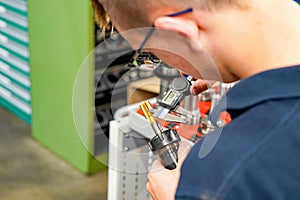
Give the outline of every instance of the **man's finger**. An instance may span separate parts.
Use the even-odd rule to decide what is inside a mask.
[[[147,182],[146,187],[147,192],[150,193],[151,189],[151,186],[149,182]]]
[[[150,172],[154,172],[159,171],[164,169],[164,166],[162,164],[160,159],[156,159],[158,160],[153,161],[152,166],[151,164]]]
[[[151,197],[151,200],[156,200],[156,198],[154,192],[154,191],[150,182],[149,180],[146,185],[146,189],[148,193]]]
[[[176,167],[181,168],[181,166],[183,162],[187,156],[191,148],[191,144],[187,143],[189,142],[184,141],[182,142],[181,142],[179,147],[178,154],[178,166]]]
[[[216,82],[214,81],[209,81],[201,79],[196,79],[198,80],[194,81],[191,87],[190,91],[192,95],[197,95],[206,90],[210,87]]]

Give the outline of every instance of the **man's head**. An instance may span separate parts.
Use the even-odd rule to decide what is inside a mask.
[[[98,0],[103,6],[108,13],[113,23],[120,32],[153,25],[159,29],[168,30],[171,35],[165,34],[162,38],[157,37],[157,42],[164,43],[174,50],[173,54],[159,50],[154,50],[155,54],[167,63],[176,68],[198,78],[208,78],[201,75],[210,70],[198,63],[189,64],[189,56],[196,57],[202,53],[201,48],[207,52],[215,63],[222,77],[223,81],[228,82],[234,81],[248,76],[258,71],[257,67],[268,63],[263,61],[262,56],[268,57],[269,52],[266,46],[269,42],[267,36],[276,30],[275,24],[278,26],[282,17],[278,13],[289,10],[296,5],[291,5],[291,1],[274,0],[272,1],[248,0],[154,0],[132,0],[128,1],[118,0]],[[175,17],[167,17],[168,14],[188,8],[192,7],[194,12]],[[175,33],[191,42],[184,41],[180,42],[171,39]],[[174,55],[178,49],[185,49],[187,54],[178,56]]]
[[[94,2],[98,3],[98,5],[102,5],[106,11],[111,16],[113,21],[116,26],[121,26],[122,31],[134,28],[146,27],[153,24],[153,20],[158,16],[164,15],[166,11],[170,12],[178,10],[182,10],[183,8],[190,7],[194,8],[213,11],[217,9],[228,7],[235,7],[244,8],[248,5],[245,4],[245,0],[173,0],[169,1],[163,0],[158,0],[154,1],[150,0],[143,1],[137,0],[128,1],[116,0],[91,0]],[[102,10],[99,11],[102,12]]]

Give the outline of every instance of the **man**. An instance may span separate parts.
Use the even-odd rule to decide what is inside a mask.
[[[232,118],[232,122],[224,127],[221,135],[216,145],[206,157],[200,159],[198,155],[202,144],[198,143],[192,148],[183,164],[184,156],[180,159],[178,169],[171,171],[165,170],[149,174],[149,181],[146,187],[153,199],[165,200],[176,199],[300,199],[300,134],[298,126],[300,122],[300,7],[295,1],[289,0],[171,0],[132,0],[128,1],[116,0],[100,0],[111,18],[112,22],[120,32],[153,25],[158,29],[168,30],[162,38],[156,37],[162,43],[167,42],[173,49],[180,48],[188,52],[187,57],[177,56],[172,53],[153,49],[156,55],[172,66],[199,79],[210,79],[210,74],[203,76],[215,65],[192,65],[186,61],[189,55],[202,57],[201,50],[205,49],[212,59],[224,82],[230,82],[241,80],[226,96],[227,103],[226,107]],[[218,115],[224,108],[223,100],[214,110],[211,121],[216,121]],[[198,81],[193,87],[192,91],[195,95],[202,91],[203,81]],[[193,8],[192,12],[176,16],[169,15],[189,7]],[[183,39],[179,42],[176,35],[180,35]],[[192,42],[181,42],[186,39]],[[159,165],[158,161],[153,165]]]

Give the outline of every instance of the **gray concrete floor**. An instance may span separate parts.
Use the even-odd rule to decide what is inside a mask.
[[[91,176],[87,176],[81,173],[40,145],[31,138],[30,131],[30,126],[4,109],[0,107],[0,200],[106,200],[107,191],[107,170]]]

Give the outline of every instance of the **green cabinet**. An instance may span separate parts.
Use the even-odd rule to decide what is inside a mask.
[[[31,71],[30,72],[31,81],[32,107],[32,134],[35,139],[84,173],[92,173],[105,167],[99,161],[95,159],[83,144],[85,142],[89,145],[93,145],[94,125],[94,63],[85,71],[78,81],[76,77],[81,65],[86,57],[94,47],[94,25],[92,17],[92,9],[89,0],[28,0],[28,5],[30,60]],[[77,105],[80,109],[79,121],[81,130],[85,135],[87,141],[83,142],[77,131],[73,115],[72,105],[73,97],[73,87],[77,80],[80,86],[76,92],[76,98],[81,98]]]

